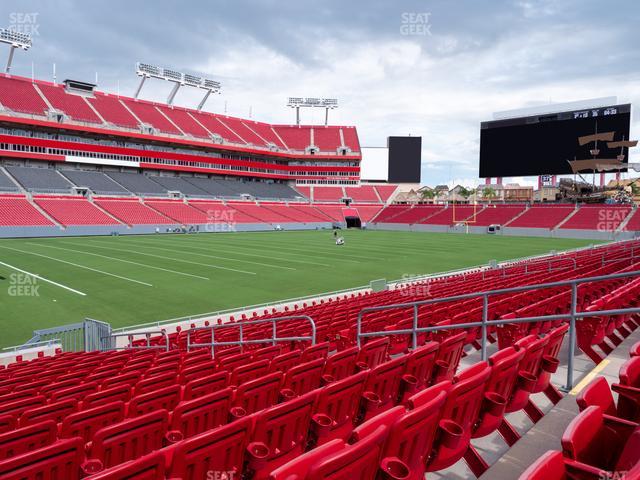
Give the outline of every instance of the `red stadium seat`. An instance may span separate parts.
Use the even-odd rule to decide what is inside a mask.
[[[325,361],[321,358],[298,365],[290,369],[285,375],[283,383],[282,390],[287,390],[296,395],[302,395],[319,387],[321,382],[321,378]]]
[[[428,342],[428,343],[414,350],[408,354],[406,362],[405,375],[410,375],[415,378],[416,382],[414,387],[416,391],[420,390],[431,383],[432,378],[439,345],[437,342]]]
[[[569,480],[569,478],[565,464],[565,460],[561,452],[557,451],[548,451],[529,467],[519,478],[519,480]]]
[[[362,369],[367,368],[372,369],[387,360],[388,356],[388,350],[390,341],[388,337],[385,337],[377,339],[373,339],[361,347],[357,360],[358,367]]]
[[[438,437],[434,446],[434,455],[428,460],[427,471],[437,471],[448,467],[454,464],[464,456],[468,448],[473,431],[473,427],[479,415],[482,405],[485,386],[491,374],[491,367],[485,362],[480,362],[463,371],[454,378],[453,385],[448,392],[446,402],[442,411],[442,417]],[[409,404],[415,409],[425,403],[426,393],[422,392],[409,399]],[[448,388],[447,384],[439,384],[444,389]]]
[[[227,472],[235,478],[239,478],[243,471],[253,418],[247,417],[182,441],[170,448],[173,456],[168,478],[179,478],[183,480],[200,480],[206,478],[208,472]],[[256,458],[264,457],[267,453],[256,448],[249,447]]]
[[[264,359],[238,366],[233,369],[230,379],[230,385],[238,386],[238,385],[266,375],[269,372],[270,360]]]
[[[328,358],[325,364],[323,372],[323,380],[326,382],[336,381],[341,380],[354,373],[359,352],[357,347],[352,347],[336,353]]]
[[[7,480],[42,479],[53,480],[77,480],[81,478],[81,472],[80,468],[84,458],[84,442],[79,437],[56,442],[46,447],[0,461],[0,478]]]
[[[257,379],[240,385],[236,391],[233,406],[241,408],[246,413],[253,413],[276,404],[279,399],[280,392],[283,376],[281,372],[276,372]]]
[[[27,410],[22,413],[19,420],[19,423],[21,427],[48,420],[52,420],[57,423],[61,422],[64,417],[76,411],[77,409],[77,401],[73,399],[66,399],[68,400],[63,400]]]
[[[117,401],[85,409],[80,411],[66,416],[62,421],[60,428],[60,438],[82,437],[87,442],[91,441],[95,433],[100,429],[109,425],[123,421],[125,417],[125,405],[122,401]]]
[[[293,480],[297,479],[318,480],[375,480],[379,472],[379,461],[386,436],[388,432],[388,427],[381,425],[363,439],[350,443],[346,443],[340,440],[334,440],[303,455],[272,472],[270,480]]]
[[[0,434],[0,460],[15,456],[53,444],[56,441],[57,433],[56,423],[52,420],[47,420],[42,422],[33,424],[7,432]]]
[[[183,400],[189,400],[206,394],[215,392],[226,388],[229,384],[229,374],[225,370],[211,375],[200,377],[195,376],[192,380],[188,381],[184,387],[184,391],[182,396]]]
[[[130,400],[127,413],[128,417],[133,417],[158,410],[159,409],[173,410],[180,400],[181,388],[178,384],[166,387],[147,393],[135,396]]]
[[[187,438],[222,425],[226,424],[229,419],[229,413],[231,406],[233,392],[229,387],[222,390],[179,403],[175,408],[171,416],[170,430],[180,432],[182,438]]]
[[[313,442],[319,445],[335,439],[346,441],[353,427],[359,408],[368,372],[360,372],[347,378],[331,383],[320,390],[312,419],[312,428]]]
[[[142,457],[136,460],[129,461],[117,466],[110,468],[90,477],[93,480],[153,480],[165,478],[165,465],[166,461],[164,453],[161,450]]]
[[[136,459],[162,447],[168,424],[168,414],[166,410],[156,410],[150,413],[126,420],[103,428],[97,431],[93,438],[87,456],[92,460],[84,467],[87,473],[94,473],[103,467],[107,468],[127,461]]]
[[[306,448],[311,418],[317,394],[313,392],[265,410],[257,414],[251,441],[267,448],[268,454],[266,458],[260,458],[260,462],[265,466],[255,473],[255,480],[267,478],[270,471],[302,454]]]
[[[109,404],[115,401],[129,402],[131,395],[131,389],[129,385],[123,384],[108,388],[103,388],[99,391],[88,395],[82,400],[82,408],[86,409],[102,405]]]
[[[600,478],[607,478],[611,471],[620,475],[628,471],[640,461],[640,429],[636,423],[603,415],[602,409],[597,406],[591,406],[584,410],[569,424],[562,437],[562,444],[564,456],[572,460],[586,464],[599,470]]]
[[[405,370],[406,357],[397,357],[397,358],[381,364],[368,372],[368,376],[363,395],[362,415],[364,419],[368,419],[394,406],[399,401],[399,392],[402,375]]]
[[[445,380],[449,380],[453,379],[463,353],[464,343],[467,334],[463,332],[446,337],[441,341],[435,363],[436,367],[434,372],[433,383],[438,383]]]
[[[422,480],[425,474],[426,462],[431,452],[436,436],[439,421],[442,414],[442,408],[446,399],[447,392],[436,385],[426,390],[422,397],[423,404],[402,414],[390,424],[390,428],[383,452],[383,457],[400,459],[408,468],[410,473],[406,480]],[[370,422],[375,422],[375,418]]]

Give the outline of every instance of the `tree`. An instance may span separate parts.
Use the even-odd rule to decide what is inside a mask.
[[[459,195],[463,197],[465,200],[469,198],[473,193],[473,190],[471,189],[467,189],[466,187],[462,186],[460,186],[458,190]]]
[[[495,190],[491,187],[485,187],[483,190],[483,197],[486,199],[492,200],[496,198],[497,194]]]
[[[435,198],[436,194],[435,190],[424,188],[421,192],[421,198],[424,200],[430,200],[434,198]]]

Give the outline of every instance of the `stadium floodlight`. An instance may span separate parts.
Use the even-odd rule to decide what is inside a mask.
[[[202,89],[206,91],[205,95],[196,109],[201,110],[210,94],[219,92],[221,88],[221,84],[216,81],[202,77],[181,72],[174,69],[161,67],[144,63],[138,62],[136,66],[136,74],[141,77],[141,81],[135,93],[134,98],[138,98],[140,92],[147,78],[155,78],[168,81],[173,82],[174,86],[167,100],[166,104],[171,105],[179,88],[183,85]]]
[[[32,40],[30,35],[9,29],[0,28],[0,43],[4,43],[10,46],[10,50],[8,59],[5,70],[5,73],[9,73],[11,68],[14,53],[17,48],[20,48],[26,51],[32,46]]]
[[[336,98],[298,97],[289,97],[288,100],[287,106],[296,109],[296,124],[300,126],[300,108],[325,108],[325,126],[328,125],[328,114],[329,110],[338,108],[338,101]]]

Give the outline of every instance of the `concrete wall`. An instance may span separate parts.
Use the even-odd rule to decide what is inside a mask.
[[[0,238],[60,237],[69,236],[93,236],[110,235],[114,233],[121,235],[155,234],[157,229],[159,233],[168,233],[172,230],[181,227],[177,224],[173,225],[140,225],[129,227],[122,225],[96,226],[71,226],[64,229],[55,226],[23,227],[0,227]],[[198,232],[212,233],[229,232],[271,231],[276,228],[270,223],[254,223],[250,224],[236,224],[232,230],[224,225],[207,224],[191,225]],[[332,223],[319,222],[317,223],[284,223],[280,225],[283,230],[313,230],[325,228],[332,228]]]
[[[603,240],[607,241],[632,239],[636,236],[638,232],[606,232],[594,230],[586,230],[566,229],[550,230],[542,228],[532,228],[504,227],[495,235],[544,237],[553,238],[565,238],[584,239]],[[471,226],[467,227],[463,226],[457,226],[425,225],[417,224],[411,225],[405,224],[379,223],[377,224],[369,224],[366,228],[374,230],[409,231],[426,232],[455,233],[487,234],[487,227]]]

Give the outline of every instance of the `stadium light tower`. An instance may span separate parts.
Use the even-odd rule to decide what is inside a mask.
[[[221,86],[219,82],[201,77],[176,71],[172,69],[166,68],[138,62],[136,66],[136,74],[142,78],[133,98],[138,98],[140,92],[147,78],[156,78],[168,81],[173,82],[174,86],[170,93],[166,103],[171,106],[180,87],[184,85],[207,90],[204,97],[196,108],[200,111],[211,93],[219,93]]]
[[[5,70],[5,73],[9,74],[11,67],[14,53],[17,48],[21,48],[26,51],[32,46],[32,41],[29,35],[8,29],[0,28],[0,42],[10,45],[10,50],[8,59]]]
[[[329,110],[338,108],[338,100],[334,98],[322,98],[308,97],[304,98],[300,97],[289,97],[288,100],[287,106],[296,109],[296,124],[300,126],[300,108],[325,108],[325,126],[328,126],[328,120]]]

